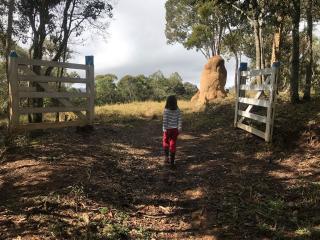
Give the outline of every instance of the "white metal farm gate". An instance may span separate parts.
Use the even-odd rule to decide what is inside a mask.
[[[55,128],[71,126],[81,126],[93,124],[94,114],[94,98],[95,94],[94,85],[94,68],[92,56],[86,57],[86,64],[81,64],[65,63],[40,60],[32,60],[18,57],[13,51],[9,58],[9,128],[11,131],[20,130],[31,130],[38,129]],[[47,121],[36,123],[22,122],[20,116],[34,114],[61,113],[70,113],[71,111],[76,116],[74,120],[62,121]],[[75,69],[85,71],[85,78],[77,77],[65,77],[45,76],[45,70],[50,67],[54,68]],[[36,107],[24,104],[23,103],[32,99],[55,99],[59,106],[42,107]],[[74,92],[57,90],[56,83],[85,84],[85,91],[80,91]],[[75,98],[80,98],[86,103],[77,106],[71,100]],[[41,70],[41,74],[37,74],[32,70],[33,66],[39,66]]]
[[[247,70],[246,63],[242,63],[239,70],[236,89],[236,100],[235,111],[234,126],[249,132],[262,138],[267,142],[271,142],[272,140],[275,112],[275,108],[277,92],[277,84],[279,65],[278,63],[274,63],[272,68],[270,68],[259,70]]]

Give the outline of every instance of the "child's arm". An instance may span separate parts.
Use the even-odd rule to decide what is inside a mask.
[[[168,123],[167,119],[168,121],[167,117],[168,119],[167,112],[168,111],[164,110],[163,115],[163,132],[165,132],[167,128],[167,121]]]
[[[180,110],[179,109],[178,122],[178,129],[180,133],[182,130],[182,114]]]

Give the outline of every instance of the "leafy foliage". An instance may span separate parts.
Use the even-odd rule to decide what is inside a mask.
[[[112,6],[108,0],[97,0],[91,1],[87,0],[83,1],[77,0],[64,0],[44,1],[34,0],[30,1],[22,0],[17,2],[18,12],[20,20],[17,22],[18,32],[27,42],[30,38],[30,50],[33,58],[42,58],[45,50],[44,45],[45,42],[52,42],[53,47],[56,47],[50,50],[55,53],[52,59],[55,61],[59,60],[67,50],[67,46],[71,39],[81,36],[86,31],[93,31],[98,30],[101,36],[105,35],[108,26],[107,21],[112,15]]]
[[[220,54],[221,46],[221,42],[226,30],[227,25],[229,21],[229,14],[225,14],[228,8],[225,8],[221,5],[217,4],[217,1],[213,0],[207,1],[181,0],[168,0],[165,5],[166,9],[166,29],[165,33],[169,44],[178,43],[182,44],[185,48],[190,49],[194,48],[198,51],[201,51],[206,58],[209,58],[214,55]]]
[[[169,95],[175,95],[179,98],[190,99],[198,90],[196,86],[190,83],[183,83],[181,76],[177,73],[173,73],[167,79],[160,70],[148,77],[143,75],[134,76],[126,75],[117,82],[117,76],[112,74],[100,75],[96,76],[96,104],[101,105],[108,103],[142,101],[151,100],[160,101],[165,99]]]
[[[112,74],[108,74],[106,75],[100,75],[96,76],[96,93],[97,91],[96,99],[96,103],[99,105],[107,103],[113,103],[117,102],[119,95],[115,81],[117,80],[117,76],[116,76]]]

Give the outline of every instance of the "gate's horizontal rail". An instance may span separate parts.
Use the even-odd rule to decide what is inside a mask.
[[[69,100],[70,99],[62,98],[57,98],[57,100],[65,106],[68,107],[73,107],[72,101],[71,103]],[[51,92],[55,93],[56,91],[57,90],[52,89],[49,85],[48,83],[37,83],[47,92]],[[75,112],[76,115],[81,119],[85,119],[86,117],[85,115],[80,112]]]
[[[264,69],[258,70],[258,69],[247,71],[241,71],[241,76],[245,76],[252,77],[266,75],[271,75],[272,73],[272,68],[266,68],[268,69]]]
[[[240,90],[245,90],[249,91],[247,90],[258,91],[269,91],[271,90],[271,86],[269,85],[247,85],[244,84],[240,85]]]
[[[57,67],[61,68],[80,69],[85,70],[89,70],[89,66],[88,65],[69,63],[55,62],[51,61],[41,60],[36,60],[20,58],[17,58],[17,64],[19,65],[23,65],[40,66]]]
[[[13,52],[9,59],[9,82],[10,104],[10,116],[9,127],[11,131],[20,131],[39,129],[57,128],[73,126],[83,126],[89,124],[93,124],[94,116],[94,64],[92,56],[86,57],[86,64],[63,63],[59,62],[42,60],[36,60],[17,57]],[[21,123],[19,116],[29,114],[56,113],[58,112],[73,113],[78,116],[74,121],[56,122],[52,122],[48,121],[39,123]],[[33,66],[44,67],[40,70],[42,75],[47,68],[59,68],[81,70],[85,73],[85,78],[75,77],[65,77],[43,76],[37,75],[34,71]],[[37,98],[41,99],[48,98],[52,98],[57,100],[58,106],[46,107],[36,107],[30,106],[26,107],[20,106],[20,98]],[[65,91],[59,92],[54,84],[49,83],[78,83],[86,85],[86,92],[72,92]],[[83,107],[74,106],[73,98],[83,98],[86,102]]]
[[[88,111],[88,107],[50,107],[46,108],[20,108],[19,111],[20,114],[24,114],[39,113],[47,113],[64,112],[75,112],[84,111]]]
[[[57,82],[74,83],[88,83],[88,80],[84,78],[79,78],[61,77],[42,76],[30,75],[19,75],[18,78],[19,81],[24,81],[37,82],[41,82],[45,83],[50,82]]]
[[[76,93],[58,92],[20,92],[19,95],[20,98],[69,98],[86,97],[90,97],[90,94],[88,93]]]
[[[59,128],[75,126],[84,126],[88,124],[88,122],[86,121],[77,120],[75,121],[57,122],[48,122],[36,123],[20,124],[14,127],[18,130],[29,130],[44,129],[55,128]]]
[[[238,110],[238,115],[248,118],[264,123],[268,122],[267,121],[267,118],[264,116],[259,115],[251,113],[244,111]]]
[[[36,92],[36,87],[19,87],[18,90],[20,92]]]
[[[238,122],[237,125],[237,127],[249,132],[258,136],[264,139],[265,139],[265,133],[259,130],[245,124],[241,123]]]
[[[270,103],[269,102],[265,100],[255,99],[247,98],[243,98],[239,97],[239,102],[247,104],[259,106],[266,107],[266,108],[270,106]]]

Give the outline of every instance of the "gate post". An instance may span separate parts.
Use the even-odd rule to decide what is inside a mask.
[[[20,117],[19,114],[19,101],[20,101],[18,89],[18,72],[17,57],[18,57],[15,51],[11,51],[10,55],[9,56],[8,71],[9,99],[9,131],[11,131],[18,126]]]
[[[87,65],[89,69],[86,72],[86,78],[88,82],[87,81],[86,88],[86,92],[90,94],[88,104],[88,113],[87,118],[89,125],[93,125],[94,117],[94,109],[95,91],[95,85],[94,80],[95,82],[94,75],[94,56],[86,56],[85,59],[86,65]]]
[[[267,118],[268,124],[266,130],[266,141],[268,142],[272,142],[273,132],[274,125],[275,111],[277,97],[278,85],[278,76],[279,72],[280,62],[274,62],[272,65],[272,76],[271,81],[270,100],[270,113],[268,108],[268,114]]]
[[[238,72],[237,78],[237,82],[235,88],[236,97],[235,110],[234,127],[237,127],[238,118],[239,102],[238,102],[240,95],[240,85],[243,84],[241,80],[241,73],[242,71],[246,71],[248,70],[248,66],[247,63],[243,62],[241,62],[240,65]]]

